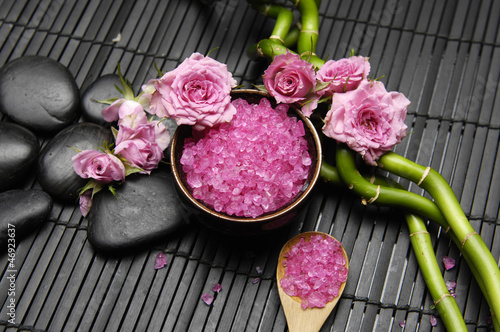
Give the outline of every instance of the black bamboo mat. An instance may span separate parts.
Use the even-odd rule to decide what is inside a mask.
[[[400,321],[406,323],[405,331],[444,331],[442,321],[432,328],[429,318],[435,312],[410,244],[408,229],[402,217],[394,210],[362,205],[360,199],[345,190],[320,183],[315,190],[313,200],[292,225],[277,234],[248,240],[231,238],[192,224],[165,239],[165,244],[131,254],[110,256],[95,251],[87,240],[87,223],[76,206],[55,203],[48,219],[41,227],[18,244],[15,261],[18,265],[16,321],[14,325],[7,322],[7,253],[2,251],[0,290],[0,331],[287,331],[285,318],[279,302],[275,279],[275,269],[280,248],[288,238],[303,231],[318,230],[330,233],[342,242],[350,258],[349,280],[340,301],[321,331],[401,331]],[[361,55],[370,56],[373,77],[381,77],[388,89],[401,91],[412,101],[407,118],[410,135],[394,150],[419,164],[434,167],[449,181],[471,223],[498,260],[500,253],[499,203],[500,199],[500,90],[498,86],[500,71],[500,0],[355,0],[351,1],[323,0],[320,9],[319,57],[337,59],[347,56],[353,47]],[[68,67],[82,91],[100,76],[116,72],[117,62],[136,90],[156,74],[154,63],[164,70],[171,70],[194,51],[208,54],[227,65],[239,83],[248,87],[259,81],[266,64],[247,58],[246,47],[270,35],[274,21],[257,13],[242,0],[223,0],[207,4],[197,0],[102,1],[98,0],[0,0],[0,66],[20,56],[36,54],[50,57]],[[456,267],[443,273],[445,280],[457,281],[456,299],[470,331],[487,331],[490,313],[479,289],[458,249],[439,226],[428,224],[438,261],[446,255],[457,259]],[[201,295],[210,291],[215,282],[223,286],[210,307],[201,301]],[[166,253],[168,265],[159,271],[153,268],[157,252]],[[401,180],[412,191],[423,194],[419,188]]]

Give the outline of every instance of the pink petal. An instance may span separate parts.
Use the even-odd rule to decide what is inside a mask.
[[[430,315],[430,322],[432,326],[436,326],[437,324],[437,319],[432,315]]]
[[[444,266],[447,269],[445,270],[449,270],[455,266],[455,261],[454,259],[447,256],[444,256],[442,260],[443,260]]]
[[[447,288],[450,292],[454,290],[456,286],[456,282],[452,281],[453,280],[448,280],[447,282],[446,280],[446,284],[445,282]]]
[[[222,286],[218,283],[217,283],[213,285],[212,290],[213,292],[218,293],[222,290]]]
[[[158,253],[156,257],[155,262],[154,268],[156,269],[160,269],[166,266],[168,262],[166,257],[162,252]]]
[[[206,293],[202,295],[201,298],[207,305],[211,305],[214,299],[214,298],[211,294],[207,293]]]

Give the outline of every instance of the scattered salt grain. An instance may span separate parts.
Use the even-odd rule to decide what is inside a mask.
[[[406,327],[406,322],[404,321],[400,321],[399,323],[400,327]]]
[[[206,293],[202,295],[201,298],[205,304],[210,305],[211,305],[214,299],[213,295],[209,294],[210,293]]]
[[[285,270],[284,275],[280,282],[283,289],[289,296],[298,296],[301,300],[302,309],[318,307],[323,307],[335,298],[339,296],[341,286],[347,280],[348,270],[346,266],[346,260],[340,242],[330,237],[324,237],[321,235],[313,235],[307,242],[304,237],[286,253],[283,263]]]
[[[159,252],[161,253],[158,253],[155,259],[155,263],[154,268],[156,269],[160,269],[166,266],[167,264],[167,259],[163,252]]]
[[[456,286],[456,282],[451,280],[447,280],[449,281],[445,281],[447,282],[445,283],[448,290],[449,292],[454,291],[454,290]]]
[[[257,265],[256,270],[258,274],[262,274],[263,272],[262,268],[259,266],[258,267]]]
[[[256,284],[260,282],[261,279],[258,277],[257,277],[252,280],[252,284]]]
[[[218,293],[222,290],[222,286],[218,283],[217,283],[213,285],[212,290],[213,292]]]
[[[193,137],[185,140],[183,154],[180,160],[193,196],[215,210],[230,215],[255,218],[263,214],[277,210],[287,204],[301,191],[308,176],[311,163],[307,142],[304,137],[305,131],[303,122],[287,115],[288,105],[280,104],[273,110],[269,101],[263,97],[259,104],[250,104],[241,98],[231,102],[238,110],[231,123],[223,123],[216,127],[200,132],[194,132]]]
[[[447,256],[444,256],[442,260],[445,268],[447,270],[449,270],[455,266],[455,261],[454,259]]]
[[[437,324],[437,319],[432,315],[430,315],[430,322],[432,326],[436,326]]]

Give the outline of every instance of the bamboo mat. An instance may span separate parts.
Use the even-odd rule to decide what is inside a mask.
[[[234,239],[192,224],[166,238],[164,244],[133,254],[109,256],[95,251],[87,240],[87,223],[76,206],[55,203],[48,219],[41,227],[18,244],[15,260],[20,267],[16,282],[18,292],[15,326],[7,322],[7,258],[5,249],[1,254],[0,307],[0,331],[287,331],[285,318],[279,302],[275,279],[275,269],[280,248],[289,238],[303,231],[318,230],[331,234],[342,242],[350,258],[349,280],[338,305],[321,331],[401,331],[400,321],[406,323],[405,331],[445,331],[442,321],[432,328],[429,319],[435,312],[410,244],[408,230],[402,217],[395,210],[362,205],[360,199],[345,190],[319,183],[311,202],[292,225],[277,234],[253,239]],[[317,52],[320,57],[337,59],[347,56],[351,48],[370,58],[373,76],[382,78],[388,89],[401,91],[412,101],[407,118],[410,135],[394,150],[410,159],[438,170],[450,183],[471,223],[497,258],[500,254],[499,223],[500,181],[500,90],[498,86],[500,70],[500,1],[486,0],[355,0],[349,1],[323,0],[320,9],[320,34]],[[208,5],[196,0],[103,1],[97,0],[0,0],[0,66],[20,56],[36,54],[53,58],[69,68],[82,91],[100,76],[116,72],[117,61],[137,92],[144,82],[155,76],[154,63],[164,70],[171,70],[194,51],[206,54],[213,49],[211,56],[226,64],[239,83],[248,87],[260,80],[265,63],[251,60],[246,56],[246,47],[270,35],[274,21],[257,13],[242,0],[222,0]],[[443,273],[445,280],[457,281],[456,299],[470,331],[488,331],[489,311],[480,291],[458,249],[440,227],[430,223],[429,227],[438,261],[445,255],[457,259],[456,267]],[[223,288],[209,307],[199,298],[219,282]],[[168,265],[162,270],[154,270],[154,260],[158,252],[166,253]],[[424,194],[420,189],[404,180],[399,182],[415,193]]]

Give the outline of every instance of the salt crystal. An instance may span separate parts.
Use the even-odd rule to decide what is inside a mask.
[[[436,316],[430,315],[430,322],[432,326],[436,326],[437,324],[437,319],[434,317]]]
[[[211,305],[214,299],[213,295],[209,294],[210,293],[206,293],[202,295],[201,298],[205,304],[210,305]]]
[[[287,204],[301,192],[308,174],[312,162],[308,152],[307,142],[304,138],[305,132],[303,123],[295,118],[286,116],[288,105],[279,105],[274,111],[268,99],[263,98],[259,104],[250,104],[241,98],[231,102],[238,111],[231,123],[226,123],[202,132],[193,131],[193,137],[186,140],[181,160],[188,184],[192,191],[193,197],[212,207],[217,211],[232,215],[256,218],[263,214],[277,210]]]
[[[320,235],[315,236],[311,236],[308,242],[303,238],[295,245],[284,255],[285,259],[283,262],[285,269],[284,277],[280,280],[280,284],[285,292],[291,296],[299,296],[302,300],[301,304],[303,308],[311,307],[323,307],[329,302],[339,295],[341,284],[347,280],[347,273],[346,260],[336,258],[337,255],[343,255],[342,247],[339,242],[331,238],[325,239]]]
[[[218,283],[217,283],[213,285],[212,290],[213,292],[218,293],[222,290],[222,286]]]
[[[445,283],[448,290],[449,292],[454,291],[454,290],[456,286],[456,282],[455,282],[451,280],[447,280],[449,281],[445,281],[447,282]]]
[[[158,253],[155,259],[154,269],[160,269],[166,266],[167,264],[167,259],[165,255],[166,254],[159,252],[161,253]]]
[[[449,270],[455,266],[455,261],[454,259],[447,256],[444,256],[442,260],[443,260],[443,263],[447,271],[448,270]]]

